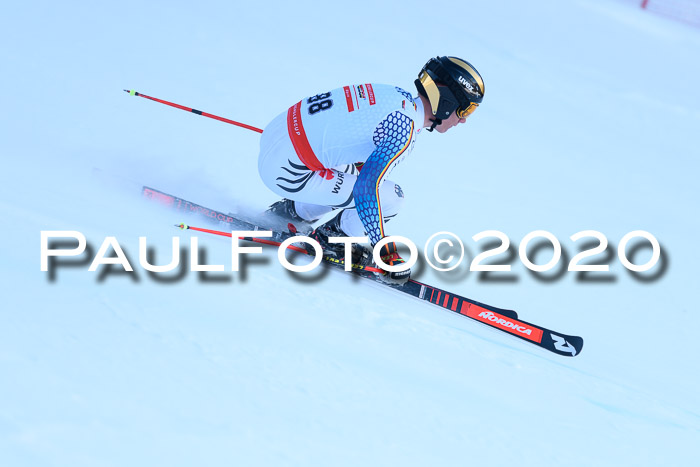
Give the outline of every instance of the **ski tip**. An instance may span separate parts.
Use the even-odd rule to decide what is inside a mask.
[[[175,224],[175,227],[177,227],[183,230],[189,229],[189,226],[187,224],[181,223],[179,224]]]
[[[124,92],[126,92],[130,94],[131,95],[135,95],[137,94],[136,91],[125,89],[124,88]]]

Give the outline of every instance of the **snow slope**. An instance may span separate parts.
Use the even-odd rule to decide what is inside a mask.
[[[418,2],[328,5],[306,2],[253,4],[164,2],[111,4],[34,2],[6,6],[0,22],[3,98],[0,203],[3,225],[0,258],[0,466],[275,465],[691,465],[700,435],[700,383],[696,336],[700,320],[697,307],[698,158],[700,30],[645,13],[630,2],[580,0],[575,2],[460,2],[439,8]],[[515,258],[509,281],[487,280],[463,266],[451,274],[419,268],[418,279],[495,306],[516,309],[523,319],[585,338],[583,353],[575,358],[559,357],[464,318],[336,272],[291,275],[277,263],[274,249],[249,263],[245,275],[229,272],[230,244],[223,239],[198,235],[207,263],[227,265],[224,273],[151,276],[138,266],[138,237],[146,235],[159,263],[167,262],[174,235],[188,248],[190,235],[171,226],[178,221],[197,222],[139,200],[141,182],[218,210],[260,210],[276,199],[256,177],[257,134],[124,94],[125,87],[261,127],[303,96],[353,82],[387,82],[409,89],[420,65],[436,54],[453,54],[470,60],[483,74],[487,88],[485,102],[466,124],[444,135],[420,134],[415,152],[391,174],[408,196],[404,212],[388,226],[421,246],[435,231],[454,231],[466,243],[469,262],[483,247],[470,237],[490,228],[506,233],[515,247],[529,231],[552,231],[570,259],[580,248],[568,236],[586,229],[605,233],[614,253],[623,234],[640,228],[657,236],[664,252],[661,265],[639,278],[627,272],[613,254],[605,280],[581,281],[575,273],[533,275]],[[89,273],[90,257],[48,273],[39,271],[41,230],[79,230],[95,253],[105,236],[115,236],[137,271],[130,274],[104,267]],[[642,247],[633,262],[645,263],[651,250]],[[546,247],[534,259],[542,265],[550,256]]]

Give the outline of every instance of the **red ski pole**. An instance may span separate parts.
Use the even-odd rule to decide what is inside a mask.
[[[191,230],[217,235],[227,237],[232,237],[232,232],[227,232],[214,230],[196,227],[182,223],[180,224],[176,224],[175,226],[183,230]],[[239,239],[268,245],[276,246],[280,246],[282,243],[271,240],[267,240],[263,238],[253,237],[238,237]],[[290,245],[286,248],[306,254],[310,254],[305,249],[298,247],[294,245]]]
[[[127,90],[123,90],[131,95],[142,97],[157,102],[190,112],[217,120],[254,131],[262,134],[263,130],[249,125],[238,122],[195,109],[184,106],[153,97],[131,90]]]

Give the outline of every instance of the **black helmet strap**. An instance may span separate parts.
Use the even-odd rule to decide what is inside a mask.
[[[432,119],[429,120],[432,122],[433,122],[430,128],[427,129],[427,131],[432,132],[436,127],[442,123],[442,119],[436,118]]]
[[[444,87],[440,92],[440,97],[434,118],[430,119],[434,124],[427,130],[432,132],[436,126],[440,125],[444,119],[448,118],[459,106],[459,103],[449,88]]]

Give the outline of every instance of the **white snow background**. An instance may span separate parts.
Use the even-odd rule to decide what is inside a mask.
[[[0,191],[0,466],[380,465],[690,465],[696,463],[700,429],[700,388],[698,346],[698,161],[700,30],[644,12],[634,2],[580,1],[417,2],[11,2],[0,15],[2,105]],[[443,135],[422,132],[413,153],[390,175],[406,192],[405,210],[387,227],[420,245],[436,231],[454,231],[468,246],[467,262],[451,275],[423,268],[418,279],[491,305],[518,310],[522,319],[586,339],[582,353],[574,358],[557,356],[463,317],[337,272],[291,275],[277,263],[275,248],[249,264],[245,276],[230,272],[229,240],[197,234],[209,264],[224,264],[227,271],[203,280],[194,272],[168,284],[152,279],[138,264],[138,236],[147,236],[160,265],[169,261],[173,235],[187,247],[191,235],[173,228],[176,222],[202,223],[140,200],[138,189],[142,183],[222,211],[261,210],[277,199],[257,177],[258,134],[125,94],[126,88],[261,127],[300,98],[351,83],[386,82],[414,92],[413,80],[428,57],[453,54],[473,62],[487,82],[484,103],[467,123]],[[510,282],[483,280],[467,266],[484,245],[470,237],[491,228],[506,233],[515,248],[529,231],[552,231],[570,257],[581,249],[568,236],[589,228],[606,234],[614,256],[591,258],[612,265],[606,281],[582,281],[571,271],[547,282],[529,272],[516,256]],[[131,274],[88,272],[89,257],[75,267],[58,267],[53,281],[39,266],[41,230],[79,230],[95,251],[106,236],[116,236],[137,271]],[[641,229],[651,232],[662,244],[664,263],[636,279],[617,260],[617,245],[625,233]],[[641,265],[652,255],[643,247],[632,260]],[[545,247],[533,260],[546,264],[552,252]]]

